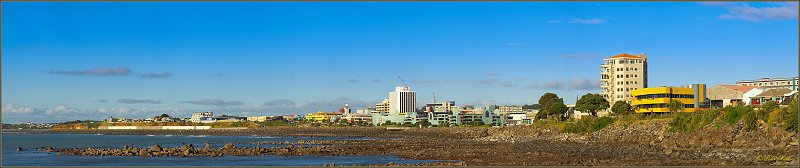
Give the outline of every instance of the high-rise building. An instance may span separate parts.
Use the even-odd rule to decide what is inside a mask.
[[[381,103],[376,104],[376,113],[372,113],[372,120],[373,124],[378,125],[384,124],[385,122],[400,123],[398,124],[406,123],[410,123],[415,124],[419,115],[416,112],[416,97],[415,92],[411,91],[407,85],[403,87],[396,87],[394,91],[389,93],[389,100],[386,99]],[[379,112],[385,110],[387,112]]]
[[[416,112],[416,97],[415,92],[411,91],[410,87],[404,86],[402,87],[396,87],[395,91],[389,93],[389,107],[390,105],[389,113],[399,113],[403,114],[406,112]]]
[[[612,104],[617,101],[631,99],[631,91],[634,90],[648,87],[647,82],[648,79],[647,74],[647,55],[645,54],[633,55],[625,53],[614,56],[604,59],[604,63],[601,66],[601,95]]]

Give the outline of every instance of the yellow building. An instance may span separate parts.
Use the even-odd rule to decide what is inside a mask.
[[[327,122],[331,121],[332,118],[339,115],[340,114],[334,113],[328,113],[321,111],[318,112],[309,114],[306,115],[306,120],[310,121],[319,122]]]
[[[693,84],[686,87],[661,87],[637,89],[630,92],[634,99],[631,104],[633,106],[636,113],[647,113],[666,112],[670,112],[667,104],[672,100],[677,100],[684,104],[684,108],[683,112],[693,112],[701,109],[705,109],[703,104],[706,100],[706,88],[705,84]]]

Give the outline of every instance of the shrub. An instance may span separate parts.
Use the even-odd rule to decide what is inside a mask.
[[[562,132],[573,133],[594,132],[602,129],[613,123],[615,120],[614,118],[605,116],[607,117],[601,117],[597,118],[591,117],[586,117],[582,118],[576,122],[572,123],[567,123],[565,124],[563,130],[562,128]]]
[[[613,123],[615,120],[614,118],[606,116],[602,117],[600,117],[595,120],[591,124],[591,131],[597,131],[602,129]]]
[[[750,106],[728,106],[724,108],[723,109],[724,113],[722,117],[722,121],[731,125],[736,124],[742,117],[744,115],[747,113],[753,113],[753,108]]]
[[[785,130],[796,133],[798,132],[798,128],[800,128],[800,125],[798,125],[798,100],[796,96],[793,101],[789,103],[789,105],[781,109],[782,114],[781,112],[780,118],[782,126]]]
[[[691,132],[710,124],[714,122],[714,121],[718,116],[719,110],[714,109],[710,110],[697,111],[693,113],[672,113],[673,119],[671,123],[670,123],[668,131],[675,132],[679,131],[684,132]]]
[[[705,125],[711,124],[718,116],[720,112],[718,109],[714,109],[716,110],[709,110],[701,111],[699,112],[703,119],[703,120],[702,124]]]
[[[692,131],[690,128],[692,115],[687,113],[678,113],[673,119],[669,126],[668,131],[673,132],[679,132],[677,131],[685,132]]]
[[[749,131],[754,130],[757,128],[757,117],[755,113],[756,112],[745,112],[742,117],[742,119],[745,125],[745,129]]]

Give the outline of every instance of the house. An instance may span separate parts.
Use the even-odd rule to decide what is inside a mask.
[[[750,104],[753,105],[759,105],[762,103],[769,101],[775,101],[778,103],[780,103],[788,97],[792,95],[797,92],[787,88],[779,88],[777,89],[773,89],[767,90],[757,95],[750,98]]]

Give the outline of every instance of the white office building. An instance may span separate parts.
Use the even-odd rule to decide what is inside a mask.
[[[209,112],[197,112],[192,114],[192,116],[189,121],[192,122],[200,122],[204,118],[208,118],[213,116],[213,112],[207,111]]]
[[[403,87],[396,87],[394,92],[389,92],[389,107],[390,105],[389,113],[395,113],[416,112],[416,96],[415,92],[411,91],[409,87],[405,86]]]

